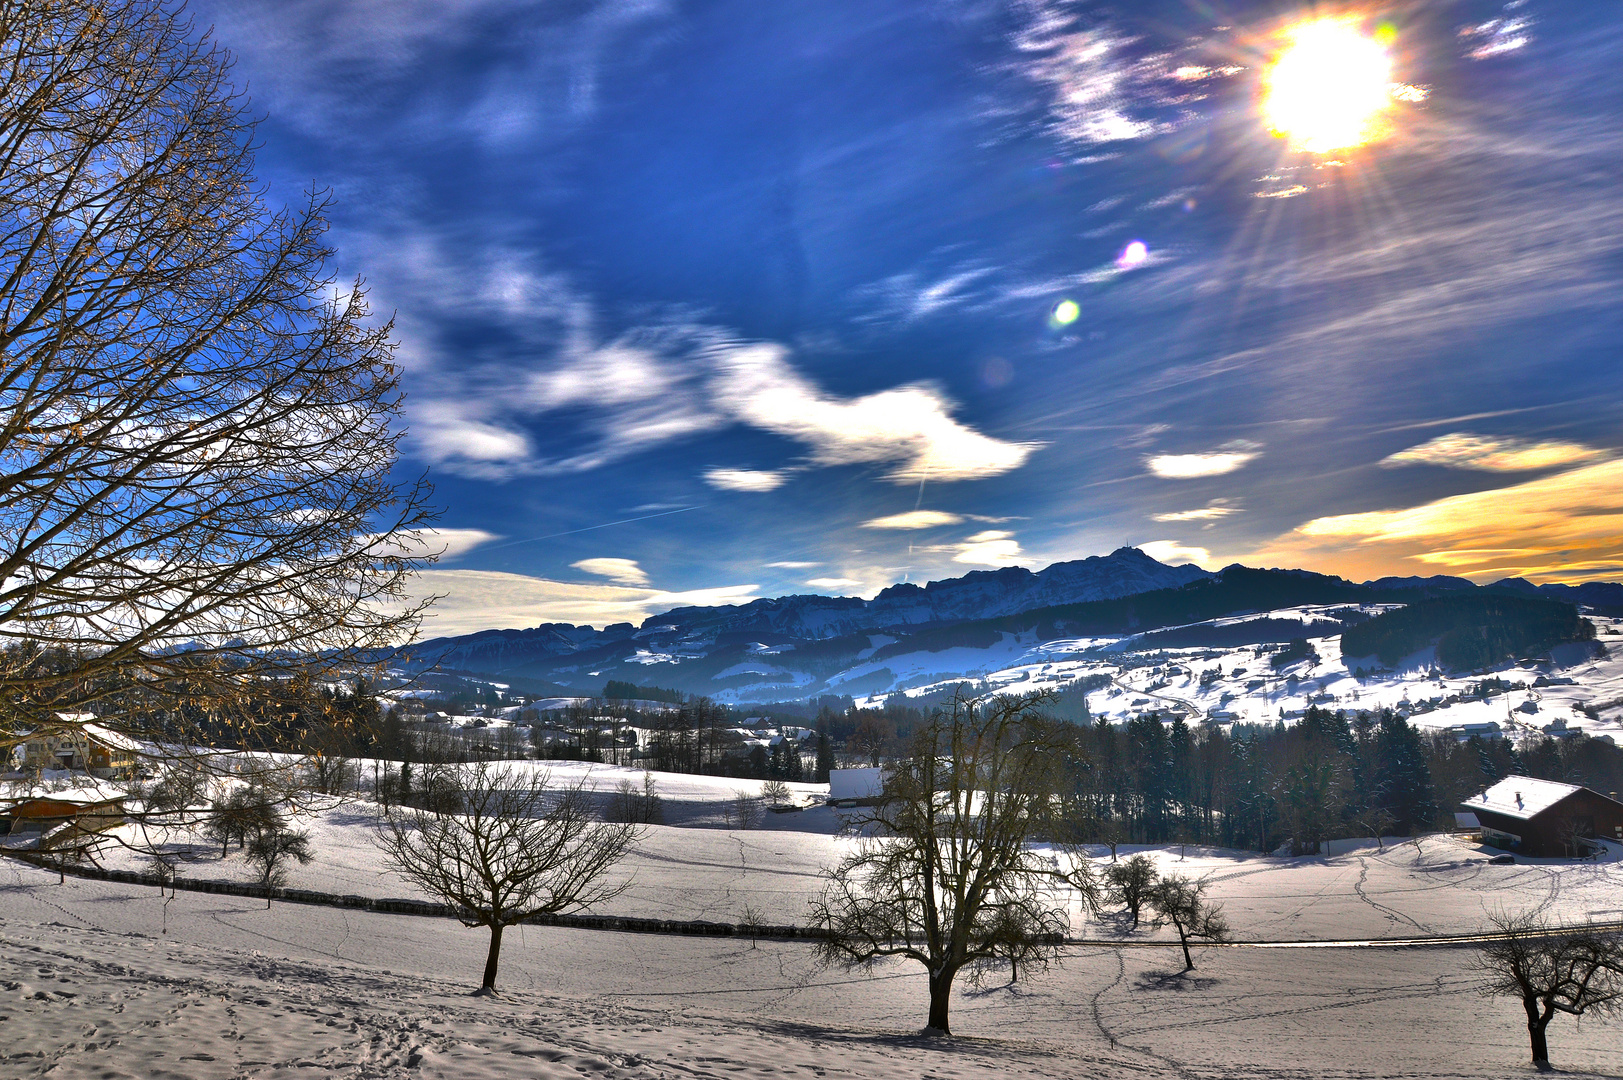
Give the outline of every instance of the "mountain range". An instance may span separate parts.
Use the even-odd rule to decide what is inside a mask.
[[[1209,644],[1214,630],[1188,626],[1221,617],[1305,605],[1407,603],[1418,598],[1480,588],[1538,596],[1623,616],[1623,583],[1592,582],[1574,586],[1509,579],[1486,586],[1449,576],[1386,578],[1361,583],[1301,570],[1266,570],[1233,565],[1216,572],[1159,562],[1137,548],[1123,547],[1106,556],[1056,563],[1036,572],[1017,567],[972,572],[956,579],[890,586],[871,599],[803,594],[761,599],[742,605],[676,608],[643,621],[597,628],[559,623],[435,639],[416,644],[403,659],[408,670],[428,669],[521,681],[542,692],[597,694],[609,678],[740,700],[788,700],[827,692],[858,693],[843,674],[907,653],[985,649],[1005,640],[1030,643],[1067,638],[1148,635],[1164,646]],[[1253,620],[1221,630],[1224,638],[1259,636],[1258,641],[1286,640],[1301,633],[1301,624]]]

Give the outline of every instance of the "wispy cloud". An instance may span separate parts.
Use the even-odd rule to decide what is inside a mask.
[[[442,360],[443,348],[410,320],[402,320],[403,352],[413,361],[414,379],[431,391],[412,411],[414,452],[448,471],[488,479],[587,472],[692,435],[743,425],[786,437],[805,448],[794,468],[858,464],[886,466],[883,477],[897,483],[948,482],[997,476],[1022,466],[1042,443],[1006,441],[983,433],[956,417],[957,405],[934,384],[911,384],[851,398],[827,392],[793,366],[788,349],[775,343],[733,344],[719,328],[676,320],[640,327],[601,344],[593,339],[591,303],[558,277],[508,265],[498,281],[443,283],[444,271],[431,250],[411,259],[402,276],[406,293],[429,308],[456,308],[462,316],[486,314],[530,339],[530,348],[547,357],[538,370],[519,370],[503,357],[482,365]],[[792,470],[711,468],[705,482],[725,490],[763,492],[781,485]],[[566,414],[579,435],[564,455],[543,453],[537,432],[547,430],[542,418]]]
[[[783,471],[713,468],[705,472],[704,477],[706,483],[717,489],[745,492],[769,492],[779,487],[787,480],[787,473]]]
[[[598,557],[580,560],[569,564],[574,568],[595,576],[603,577],[622,585],[644,586],[649,584],[649,577],[640,567],[637,561],[623,558],[605,557]]]
[[[1133,39],[1112,30],[1108,25],[1085,19],[1072,5],[1062,2],[1033,2],[1022,5],[1029,21],[1012,39],[1018,58],[1013,65],[1022,75],[1048,90],[1050,125],[1066,139],[1085,145],[1143,138],[1163,130],[1153,118],[1138,111],[1142,106],[1145,86],[1154,69],[1129,54]]]
[[[820,577],[806,580],[806,586],[822,589],[838,589],[861,585],[862,582],[854,579],[839,577]]]
[[[1013,533],[999,530],[987,530],[971,535],[956,546],[956,553],[953,557],[954,562],[977,565],[998,566],[1014,565],[1023,561],[1021,548]]]
[[[1186,479],[1224,475],[1240,469],[1258,456],[1259,446],[1252,442],[1229,443],[1213,452],[1153,455],[1145,458],[1145,465],[1152,474],[1166,479]]]
[[[1171,564],[1193,563],[1204,566],[1211,558],[1208,548],[1188,546],[1173,540],[1158,540],[1137,545],[1144,553],[1161,562]]]
[[[1152,520],[1164,523],[1194,521],[1212,521],[1243,512],[1243,508],[1232,505],[1225,499],[1213,499],[1206,506],[1191,510],[1151,514]]]
[[[1380,463],[1384,468],[1418,464],[1489,471],[1526,471],[1574,464],[1605,456],[1605,451],[1568,441],[1532,441],[1506,437],[1487,437],[1461,433],[1449,433],[1386,457]]]
[[[332,141],[354,144],[399,134],[398,114],[410,116],[406,126],[425,132],[468,134],[486,145],[554,138],[577,127],[595,113],[601,67],[623,44],[623,36],[671,10],[663,0],[617,0],[571,5],[532,0],[281,0],[274,5],[217,0],[204,6],[223,38],[258,67],[275,68],[278,78],[254,84],[256,100],[272,105],[279,120]],[[474,71],[435,60],[475,53],[501,58]],[[382,112],[396,122],[382,127],[373,121]]]
[[[948,512],[932,510],[915,510],[871,519],[862,523],[862,527],[872,529],[899,530],[920,530],[961,523],[965,519],[960,515]]]
[[[770,568],[796,569],[804,569],[813,568],[822,565],[822,563],[813,561],[777,561],[766,564]]]

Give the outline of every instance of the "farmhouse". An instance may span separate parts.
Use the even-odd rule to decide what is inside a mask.
[[[64,726],[39,730],[22,745],[22,764],[24,771],[57,770],[84,772],[103,779],[127,779],[133,776],[138,765],[140,746],[135,741],[91,721],[86,714],[62,715]]]
[[[1584,787],[1521,776],[1509,776],[1463,804],[1464,810],[1477,816],[1486,840],[1530,856],[1547,857],[1582,855],[1593,845],[1584,842],[1596,838],[1623,841],[1623,803]]]

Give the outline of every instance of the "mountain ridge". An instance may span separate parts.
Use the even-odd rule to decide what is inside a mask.
[[[1036,572],[1014,566],[921,584],[899,583],[868,599],[805,594],[757,599],[741,605],[678,608],[650,617],[637,626],[624,622],[599,629],[557,622],[435,639],[413,646],[404,658],[409,668],[541,679],[585,693],[597,693],[606,678],[673,684],[689,692],[806,696],[830,688],[853,664],[876,664],[892,656],[957,648],[984,649],[1000,641],[1137,634],[1215,618],[1307,604],[1400,604],[1461,590],[1484,589],[1550,598],[1623,615],[1623,584],[1538,585],[1515,578],[1482,586],[1457,576],[1387,577],[1360,583],[1311,571],[1251,568],[1237,563],[1213,572],[1189,565],[1169,566],[1130,546],[1104,556],[1053,564]]]

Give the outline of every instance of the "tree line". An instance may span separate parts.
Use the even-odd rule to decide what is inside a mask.
[[[1122,723],[1075,727],[1068,751],[1065,794],[1078,837],[1092,843],[1200,843],[1270,852],[1288,842],[1295,853],[1314,852],[1322,841],[1344,837],[1400,835],[1450,828],[1458,804],[1506,776],[1516,774],[1586,785],[1604,792],[1623,788],[1623,751],[1607,741],[1579,734],[1563,739],[1538,736],[1519,741],[1475,737],[1462,741],[1450,732],[1424,732],[1391,710],[1350,712],[1310,707],[1297,724],[1189,726],[1180,715],[1167,722],[1152,712]]]

